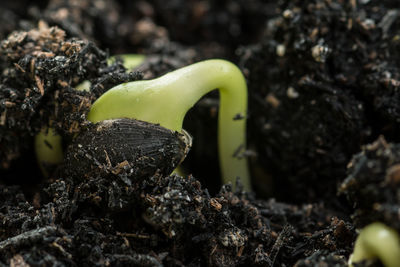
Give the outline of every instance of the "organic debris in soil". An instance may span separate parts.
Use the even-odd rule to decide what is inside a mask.
[[[200,183],[191,176],[185,178],[174,175],[165,177],[156,175],[146,180],[132,180],[128,184],[121,174],[105,177],[89,177],[81,182],[64,177],[45,185],[45,194],[36,198],[35,208],[25,200],[17,187],[2,187],[0,215],[2,226],[0,249],[1,260],[8,264],[18,258],[28,264],[34,265],[55,263],[70,265],[146,264],[146,266],[164,265],[201,265],[224,266],[230,265],[253,266],[271,266],[283,264],[294,264],[302,258],[309,257],[328,264],[339,261],[344,264],[354,237],[353,229],[349,224],[339,219],[331,220],[332,212],[319,205],[306,205],[299,207],[274,202],[257,201],[252,197],[239,191],[234,194],[229,187],[224,187],[215,197],[211,197],[206,190],[202,189]],[[324,258],[313,254],[317,253],[332,256]]]

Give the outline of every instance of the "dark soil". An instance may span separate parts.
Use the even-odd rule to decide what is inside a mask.
[[[398,1],[367,0],[289,0],[183,1],[67,0],[31,1],[3,1],[0,5],[0,236],[0,266],[321,266],[345,266],[357,235],[355,230],[379,220],[399,232],[400,184],[400,52],[400,15]],[[168,175],[181,160],[185,146],[179,135],[139,121],[134,127],[125,121],[111,123],[119,132],[100,134],[85,117],[92,103],[110,88],[124,82],[153,78],[183,66],[209,58],[225,58],[237,64],[246,76],[249,89],[248,147],[254,193],[243,192],[239,180],[235,191],[228,185],[220,185],[216,137],[218,94],[208,94],[187,115],[184,127],[194,137],[192,149],[183,164],[188,176]],[[52,169],[49,178],[42,175],[35,158],[33,140],[40,130],[50,126],[63,137],[66,154],[64,162]],[[145,158],[134,148],[118,141],[130,133],[127,128],[143,133],[129,141],[138,143],[165,140],[159,144],[168,150],[168,158],[158,155],[159,147],[151,147],[154,159]],[[135,70],[127,71],[120,60],[108,65],[107,60],[111,55],[128,53],[146,54],[146,60]],[[130,154],[110,162],[107,157],[96,157],[95,150],[113,147]],[[91,81],[90,91],[77,91],[74,87],[86,80]],[[86,140],[95,141],[96,145],[80,149]],[[381,266],[381,262],[370,260],[367,266]]]

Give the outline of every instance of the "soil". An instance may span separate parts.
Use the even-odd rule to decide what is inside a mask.
[[[14,0],[0,3],[0,181],[0,266],[316,266],[346,266],[359,229],[378,220],[399,231],[400,185],[400,59],[400,16],[398,1],[392,0],[255,0],[215,1],[191,0],[157,1],[98,0],[92,1],[57,0],[39,1]],[[218,94],[212,93],[203,98],[186,116],[184,127],[194,137],[191,150],[183,164],[186,175],[168,174],[187,152],[181,136],[147,123],[121,121],[108,123],[120,131],[101,134],[86,118],[92,103],[110,88],[124,82],[153,78],[186,65],[209,58],[225,58],[237,64],[245,75],[249,88],[248,149],[254,192],[243,191],[239,180],[234,191],[231,185],[220,185],[216,135],[217,129]],[[47,170],[51,174],[45,178],[37,164],[34,149],[34,138],[41,130],[51,127],[62,137],[66,154],[64,162]],[[155,161],[139,157],[141,152],[119,141],[132,133],[128,129],[144,133],[128,142],[154,142],[168,151],[168,157],[157,156]],[[134,70],[126,70],[121,59],[108,64],[109,56],[128,53],[145,54],[146,60]],[[110,147],[131,154],[134,167],[119,158],[107,165],[108,159],[94,156],[95,150]],[[86,80],[90,82],[90,91],[79,91],[74,88]],[[382,266],[378,259],[371,259],[358,266]],[[81,150],[80,145],[91,139],[98,143]],[[150,153],[159,151],[160,147],[151,147]]]

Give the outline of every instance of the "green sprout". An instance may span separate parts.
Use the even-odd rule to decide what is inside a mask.
[[[219,159],[221,164],[222,178],[224,183],[230,182],[234,185],[237,177],[240,177],[245,190],[251,190],[247,159],[244,154],[246,147],[247,88],[244,76],[236,66],[228,61],[215,59],[200,62],[166,74],[161,77],[151,80],[136,81],[118,85],[103,94],[92,106],[88,115],[87,119],[94,123],[109,119],[127,118],[136,119],[158,124],[166,128],[176,131],[181,132],[184,118],[188,110],[206,94],[215,89],[219,89],[220,95],[220,102],[218,126]],[[38,153],[39,162],[46,157]]]
[[[373,259],[377,258],[383,263],[385,267],[396,267],[400,265],[400,239],[398,233],[393,229],[379,222],[376,222],[369,225],[362,229],[355,243],[354,251],[349,260],[349,266],[352,267],[354,263],[360,262],[364,260]]]
[[[146,57],[145,55],[137,54],[122,54],[120,55],[116,55],[109,58],[107,62],[110,65],[115,62],[117,58],[118,58],[122,59],[124,67],[128,70],[126,71],[130,71],[134,69],[140,65],[145,61]]]
[[[79,84],[75,87],[75,90],[80,91],[90,91],[91,82],[87,80],[85,80]]]
[[[47,128],[42,128],[41,132],[35,136],[34,144],[35,148],[36,157],[40,168],[44,176],[47,177],[49,176],[48,167],[59,165],[63,161],[63,157],[62,140],[61,136],[57,134],[53,128],[49,127]]]
[[[215,89],[219,89],[220,95],[220,103],[218,125],[219,158],[221,166],[223,183],[234,183],[237,177],[240,177],[246,191],[251,189],[247,160],[244,155],[246,144],[247,87],[243,74],[235,65],[227,61],[214,59],[204,61],[176,70],[156,79],[130,82],[119,85],[111,89],[101,96],[92,106],[87,119],[94,123],[108,119],[127,118],[136,119],[159,124],[164,127],[176,131],[181,132],[184,118],[188,110],[206,94]]]

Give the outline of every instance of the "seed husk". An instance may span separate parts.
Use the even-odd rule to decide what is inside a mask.
[[[90,125],[86,130],[77,136],[69,147],[66,155],[65,168],[74,179],[83,179],[86,177],[100,175],[115,175],[126,174],[131,179],[140,179],[152,176],[157,173],[164,175],[169,175],[183,160],[186,156],[191,146],[191,137],[186,132],[180,133],[165,128],[159,125],[137,120],[129,119],[114,119],[112,120],[105,120],[95,124]]]

